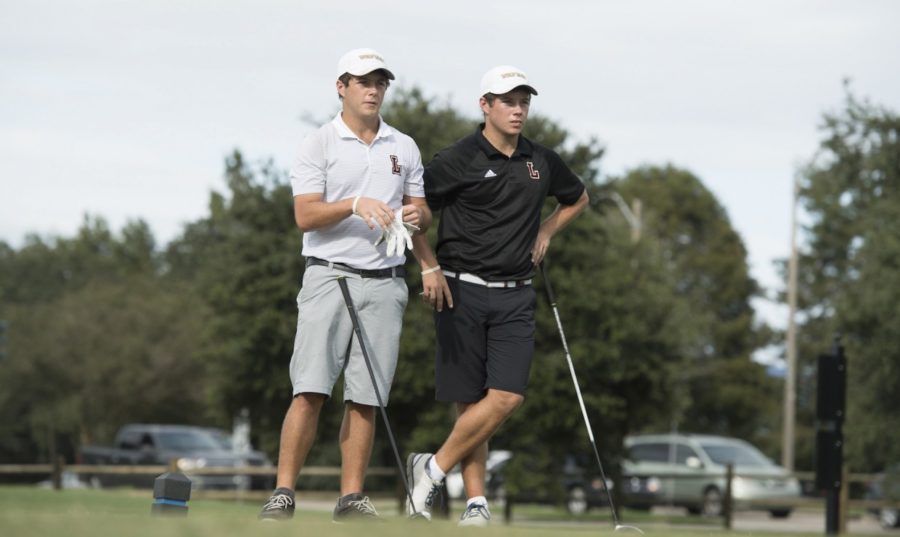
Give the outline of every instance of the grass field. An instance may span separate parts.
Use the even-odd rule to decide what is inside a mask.
[[[145,536],[190,537],[272,536],[359,537],[360,525],[332,524],[329,511],[321,510],[298,510],[293,520],[281,523],[263,523],[255,520],[260,503],[256,501],[244,503],[197,499],[190,502],[189,514],[186,518],[150,517],[152,493],[147,491],[76,490],[56,491],[32,487],[0,486],[0,535],[7,537],[53,536],[66,537],[141,537]],[[413,536],[442,537],[475,531],[481,537],[533,537],[602,536],[623,535],[613,532],[608,519],[581,519],[580,523],[573,524],[570,518],[553,515],[551,510],[544,517],[539,509],[524,506],[517,508],[512,526],[497,525],[483,530],[460,530],[453,521],[411,522],[399,517],[386,517],[386,523],[365,525],[365,537]],[[629,522],[641,525],[647,535],[728,537],[751,534],[739,532],[725,532],[717,528],[668,528],[664,522],[629,518]],[[821,534],[787,534],[765,533],[771,537],[801,537]]]

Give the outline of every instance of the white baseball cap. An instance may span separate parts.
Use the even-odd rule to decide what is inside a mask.
[[[481,84],[481,96],[490,93],[498,95],[504,94],[516,88],[523,87],[535,96],[538,92],[529,83],[525,73],[515,67],[507,65],[503,65],[492,68],[482,77]]]
[[[377,51],[367,48],[361,48],[352,50],[346,53],[340,58],[337,68],[337,79],[347,73],[356,76],[362,76],[379,69],[384,71],[390,80],[396,79],[393,74],[387,67],[383,57]]]

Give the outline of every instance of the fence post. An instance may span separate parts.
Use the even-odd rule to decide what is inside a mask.
[[[734,476],[734,467],[733,463],[729,463],[726,467],[726,483],[722,507],[723,527],[728,530],[732,529],[732,512],[733,508],[732,503],[732,484]]]
[[[62,490],[62,475],[64,463],[64,459],[62,455],[57,455],[53,457],[52,477],[51,475],[53,490]]]
[[[512,523],[512,516],[513,496],[508,494],[505,499],[504,510],[504,524],[508,525]]]
[[[849,477],[847,469],[843,467],[842,472],[842,477],[839,495],[840,499],[838,515],[838,534],[847,534],[848,513],[849,495]]]

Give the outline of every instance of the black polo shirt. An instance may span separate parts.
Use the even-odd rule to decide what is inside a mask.
[[[510,158],[492,146],[482,133],[483,123],[477,131],[438,153],[425,168],[424,183],[427,203],[433,211],[441,211],[436,250],[438,261],[444,269],[475,274],[489,281],[527,279],[535,274],[530,254],[541,224],[541,211],[546,197],[554,196],[560,204],[569,205],[576,203],[584,191],[584,185],[555,152],[520,136],[517,149]]]

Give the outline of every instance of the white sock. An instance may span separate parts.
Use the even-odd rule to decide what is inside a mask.
[[[472,506],[474,504],[479,504],[485,506],[487,509],[488,503],[484,496],[477,496],[467,499],[467,508]]]
[[[427,462],[425,470],[427,475],[434,481],[441,481],[445,478],[446,474],[437,464],[436,459],[433,455]]]

